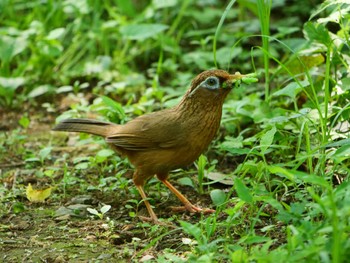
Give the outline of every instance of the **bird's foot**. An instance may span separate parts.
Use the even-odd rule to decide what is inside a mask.
[[[202,208],[195,206],[191,204],[187,205],[178,207],[171,207],[171,210],[175,212],[180,212],[189,211],[191,213],[197,213],[210,214],[215,212],[215,210],[208,208]]]

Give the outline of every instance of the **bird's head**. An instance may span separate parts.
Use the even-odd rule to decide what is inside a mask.
[[[202,97],[211,98],[209,97],[216,98],[225,98],[230,91],[238,81],[245,76],[238,73],[230,74],[223,70],[208,70],[201,73],[192,80],[191,86],[187,93],[187,97]]]

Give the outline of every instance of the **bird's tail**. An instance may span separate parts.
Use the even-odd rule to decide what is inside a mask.
[[[57,131],[78,132],[82,132],[101,136],[105,137],[109,135],[111,133],[111,129],[119,125],[113,123],[105,122],[97,120],[89,119],[66,119],[61,122],[55,126],[52,130]]]

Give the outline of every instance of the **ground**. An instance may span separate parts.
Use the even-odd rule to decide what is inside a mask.
[[[49,131],[54,123],[54,115],[31,118],[30,128],[20,129],[15,121],[4,126],[6,137],[17,141],[22,136],[26,137],[22,145],[26,150],[22,152],[21,146],[7,142],[8,152],[2,157],[1,168],[1,178],[5,193],[1,203],[0,248],[3,262],[100,262],[126,262],[150,259],[166,251],[172,251],[172,255],[177,254],[181,259],[192,247],[186,243],[187,237],[180,228],[179,219],[195,223],[204,215],[191,215],[187,213],[173,213],[170,207],[180,205],[178,200],[162,185],[153,178],[146,188],[156,213],[166,225],[160,226],[141,220],[140,216],[147,216],[147,212],[132,182],[132,169],[129,165],[119,168],[124,185],[122,189],[114,175],[118,173],[118,168],[113,168],[113,164],[107,160],[103,165],[109,165],[110,170],[98,167],[76,171],[72,160],[78,156],[95,156],[97,151],[109,147],[94,143],[83,146],[67,146],[67,134]],[[184,171],[175,172],[172,181],[191,201],[202,207],[213,207],[208,194],[200,195],[194,188],[177,184],[175,179],[185,174],[195,175],[192,168],[192,172]],[[55,187],[50,197],[44,203],[33,203],[26,198],[26,187],[30,183],[37,189],[44,189],[51,185]],[[50,155],[42,164],[28,162],[28,151],[36,157],[46,144],[52,147]],[[101,219],[87,211],[88,207],[98,209],[107,204],[112,208]],[[51,177],[41,175],[50,169],[55,171]],[[71,134],[69,140],[79,141],[79,135]],[[68,155],[65,159],[67,166],[58,159],[64,154]],[[69,179],[64,178],[64,169],[73,176]],[[14,120],[21,118],[14,114],[10,117]],[[109,172],[102,175],[100,170]],[[100,182],[107,178],[106,183]]]

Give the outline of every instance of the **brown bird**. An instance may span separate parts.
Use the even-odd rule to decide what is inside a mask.
[[[192,163],[205,151],[217,132],[221,119],[223,102],[237,80],[241,79],[245,75],[237,74],[231,74],[222,70],[209,70],[201,73],[193,79],[190,87],[178,105],[171,108],[140,116],[123,125],[89,119],[66,119],[52,129],[56,131],[83,132],[105,137],[106,142],[118,153],[127,157],[135,169],[133,180],[145,204],[151,219],[154,223],[159,223],[158,219],[151,206],[144,191],[144,185],[146,181],[155,175],[164,184],[178,197],[188,211],[192,213],[199,212],[209,213],[215,211],[210,209],[203,209],[195,206],[168,181],[169,171],[187,166]]]

